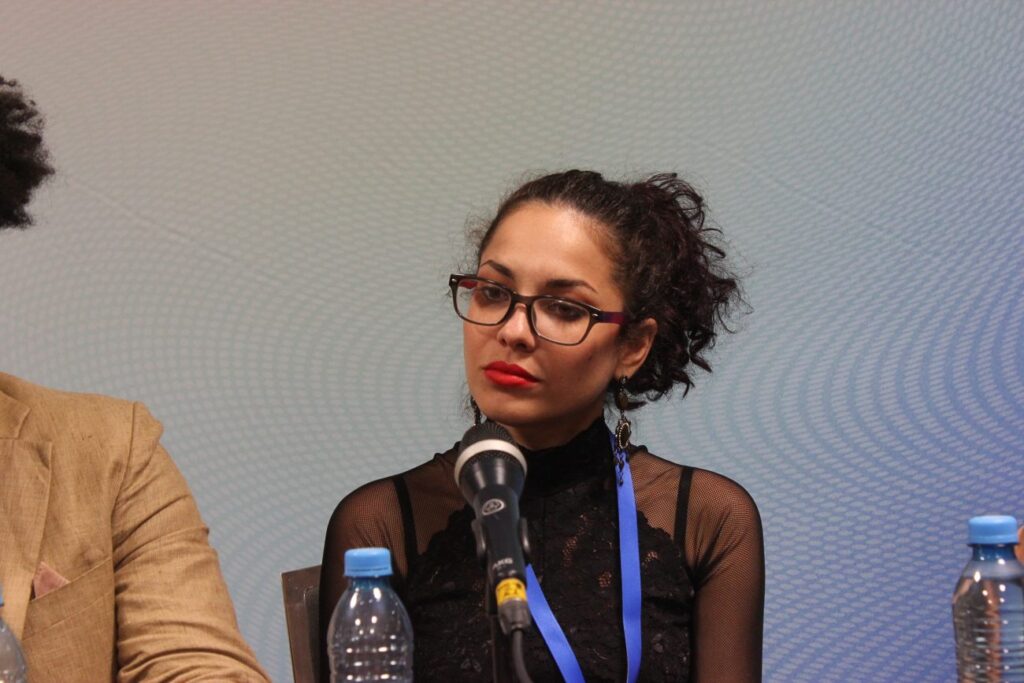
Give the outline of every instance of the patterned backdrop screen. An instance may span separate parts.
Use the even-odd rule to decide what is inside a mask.
[[[677,395],[639,413],[637,439],[672,460],[715,470],[743,483],[760,505],[766,541],[765,677],[772,681],[949,680],[955,675],[949,598],[967,555],[965,519],[979,513],[1024,514],[1024,4],[1012,2],[474,2],[150,3],[5,2],[0,12],[0,74],[21,80],[47,116],[47,136],[58,175],[37,198],[33,229],[0,235],[0,368],[38,383],[142,399],[166,425],[164,442],[187,477],[210,526],[244,632],[276,681],[291,677],[278,575],[320,561],[324,528],[336,501],[360,483],[413,466],[455,442],[466,427],[460,329],[446,297],[446,275],[466,262],[465,229],[494,210],[499,197],[529,173],[587,166],[617,177],[676,170],[703,190],[740,271],[751,310],[713,354],[714,369],[684,401]]]

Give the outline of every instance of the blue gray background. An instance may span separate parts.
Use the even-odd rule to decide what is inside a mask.
[[[704,190],[742,271],[753,312],[715,353],[715,369],[689,397],[645,409],[638,418],[638,436],[657,453],[732,476],[748,488],[762,508],[767,550],[765,673],[771,681],[951,680],[955,671],[948,599],[963,562],[966,517],[987,511],[1024,515],[1024,118],[1024,4],[1013,2],[469,2],[86,3],[13,1],[0,4],[0,73],[23,81],[48,117],[47,135],[59,174],[35,202],[36,228],[0,235],[0,368],[39,383],[143,399],[166,426],[165,442],[192,485],[219,551],[244,632],[276,680],[290,679],[279,572],[319,562],[325,522],[338,499],[364,481],[412,466],[456,441],[466,426],[459,328],[445,296],[445,275],[463,262],[466,217],[485,216],[524,173],[581,166],[619,177],[675,169]]]

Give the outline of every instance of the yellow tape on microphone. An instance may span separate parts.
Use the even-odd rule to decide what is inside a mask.
[[[525,602],[527,597],[525,584],[521,580],[514,578],[508,578],[501,581],[496,588],[496,602],[499,607],[504,603],[510,600],[521,600]]]

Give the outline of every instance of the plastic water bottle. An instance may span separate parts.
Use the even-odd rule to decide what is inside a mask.
[[[388,577],[392,574],[390,550],[383,548],[360,548],[346,551],[344,560],[346,577],[350,579],[349,585],[336,606],[328,628],[329,652],[332,683],[386,681],[392,683],[412,683],[413,638],[411,624],[405,608],[391,586]]]
[[[4,621],[0,618],[0,683],[27,683],[27,668],[21,648],[16,637]],[[0,587],[0,607],[3,607],[2,587]]]
[[[969,519],[968,543],[973,547],[973,556],[964,569],[954,593],[952,605],[959,678],[960,682],[1024,682],[1024,567],[1014,556],[1013,548],[1017,541],[1017,522],[1011,516],[982,516]]]

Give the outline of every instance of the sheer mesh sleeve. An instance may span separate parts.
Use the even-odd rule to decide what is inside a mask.
[[[348,584],[344,576],[344,554],[347,549],[359,547],[386,547],[391,550],[396,578],[396,585],[400,585],[406,571],[407,560],[405,556],[403,523],[398,495],[393,479],[382,479],[365,485],[348,495],[339,503],[331,517],[326,534],[319,592],[319,623],[321,650],[321,680],[327,682],[329,678],[326,644],[327,628],[335,606]]]
[[[698,468],[693,473],[688,498],[684,550],[688,565],[692,568],[695,591],[693,680],[699,683],[714,681],[744,682],[761,680],[764,585],[764,557],[762,527],[756,504],[742,487],[726,477]]]

